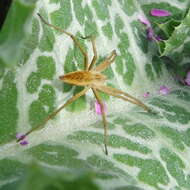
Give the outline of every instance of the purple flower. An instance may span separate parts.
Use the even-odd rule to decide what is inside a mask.
[[[153,27],[149,27],[148,29],[147,27],[147,38],[150,40],[154,40],[154,32],[152,28]]]
[[[170,93],[170,89],[164,85],[162,86],[160,86],[159,93],[163,95],[166,95]]]
[[[24,140],[26,136],[27,135],[17,133],[16,136],[17,139],[20,140]]]
[[[28,141],[24,140],[20,142],[20,145],[24,146],[29,144]]]
[[[151,24],[148,19],[147,20],[144,16],[140,15],[138,18],[139,21],[148,27],[151,27]]]
[[[145,98],[150,96],[150,92],[147,92],[143,94],[144,99]]]
[[[152,9],[150,12],[151,15],[154,16],[161,17],[170,16],[171,14],[169,11],[161,9]]]
[[[186,78],[188,79],[185,79],[186,84],[189,86],[190,86],[190,78]]]
[[[184,80],[187,85],[190,86],[190,72],[189,70],[186,76],[185,80]]]
[[[161,39],[159,36],[155,35],[152,27],[151,24],[148,19],[147,19],[141,15],[138,17],[138,19],[142,24],[146,25],[147,29],[146,28],[147,36],[147,37],[149,40],[160,41]]]
[[[95,110],[98,115],[101,115],[102,113],[101,107],[99,103],[96,101],[95,104]],[[103,104],[104,109],[104,113],[106,110],[106,106],[107,105]]]
[[[157,41],[161,41],[163,39],[161,37],[156,35],[155,38]]]
[[[16,137],[18,141],[16,141],[21,143],[19,144],[23,146],[29,144],[27,140],[23,140],[27,137],[26,136],[25,134],[21,134],[17,133],[16,136]]]

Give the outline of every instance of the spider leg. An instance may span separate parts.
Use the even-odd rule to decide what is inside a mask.
[[[58,31],[59,31],[69,36],[70,36],[74,43],[80,50],[84,57],[84,70],[88,70],[88,56],[84,49],[83,49],[81,45],[75,37],[74,35],[64,30],[49,23],[38,13],[38,15],[42,21],[42,22]]]
[[[95,39],[93,38],[92,37],[91,41],[94,55],[92,60],[88,69],[89,71],[92,70],[92,69],[96,62],[97,58],[97,52],[96,48]]]
[[[38,125],[34,128],[33,128],[29,131],[24,134],[24,136],[28,136],[29,134],[37,129],[38,129],[44,126],[49,120],[54,118],[60,111],[68,105],[70,104],[86,93],[88,89],[89,91],[90,87],[87,87],[83,89],[83,90],[76,94],[68,100],[66,100],[68,101],[56,110],[53,112]],[[16,141],[18,142],[23,139],[21,139],[21,138]]]
[[[100,72],[104,70],[112,63],[113,63],[117,55],[116,52],[116,50],[113,50],[110,55],[109,57],[108,57],[100,64],[95,68],[92,70]]]
[[[97,58],[97,53],[95,41],[95,37],[91,35],[90,36],[82,37],[80,38],[85,39],[90,39],[91,43],[92,43],[92,47],[94,55],[92,60],[88,68],[89,71],[92,70],[92,69],[96,62]]]
[[[132,103],[137,105],[141,107],[147,111],[150,112],[153,111],[139,100],[130,95],[129,94],[117,89],[111,87],[105,86],[98,86],[97,84],[96,88],[99,90],[103,92],[119,98]],[[123,95],[125,96],[122,96]]]
[[[104,127],[104,142],[105,150],[105,154],[108,155],[107,145],[108,143],[108,131],[106,119],[104,108],[103,103],[99,95],[97,90],[94,88],[92,88],[92,90],[97,100],[100,105],[102,114],[101,113]]]
[[[92,70],[92,69],[96,62],[97,58],[97,53],[95,41],[95,37],[91,36],[85,38],[90,38],[92,45],[93,53],[94,55],[92,60],[88,68],[89,71]]]

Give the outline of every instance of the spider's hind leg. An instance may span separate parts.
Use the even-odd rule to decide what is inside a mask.
[[[97,90],[94,88],[92,88],[92,90],[97,100],[100,105],[102,114],[101,113],[104,127],[104,142],[105,150],[105,154],[108,155],[108,151],[107,147],[108,141],[108,131],[106,119],[104,108],[103,103],[99,95]]]
[[[103,85],[105,86],[101,85],[103,86],[96,86],[97,89],[103,92],[116,97],[124,100],[137,105],[141,107],[145,110],[149,112],[152,112],[152,110],[147,106],[139,100],[136,98],[130,95],[129,94],[117,89],[107,86]]]

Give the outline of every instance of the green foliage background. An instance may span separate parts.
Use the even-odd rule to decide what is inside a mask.
[[[176,70],[184,76],[184,72],[189,64],[189,53],[190,16],[188,0],[161,1],[131,0],[45,0],[35,1],[15,0],[11,7],[6,21],[0,35],[0,189],[38,190],[59,189],[82,189],[145,190],[190,190],[189,150],[190,144],[190,95],[189,88],[176,83],[172,77]],[[115,62],[105,72],[108,78],[108,85],[113,86],[129,93],[140,99],[158,113],[156,115],[147,113],[140,108],[104,94],[100,94],[107,104],[107,119],[109,126],[109,156],[105,155],[103,151],[103,133],[101,117],[96,115],[94,109],[95,100],[91,93],[80,98],[64,110],[53,120],[49,121],[44,128],[34,132],[27,138],[29,145],[21,147],[15,140],[16,133],[23,133],[36,126],[54,110],[74,94],[82,89],[61,83],[58,79],[59,76],[72,71],[83,69],[83,55],[73,44],[72,40],[68,37],[43,24],[38,18],[37,13],[41,14],[46,20],[74,34],[91,57],[93,52],[89,41],[81,39],[80,36],[95,35],[98,54],[98,65],[115,48],[118,55]],[[162,32],[167,38],[159,43],[147,40],[145,27],[138,19],[140,15],[147,16],[156,32]],[[165,9],[171,12],[171,17],[152,17],[149,13],[152,8],[158,8]],[[172,73],[165,68],[165,59],[160,57],[160,53],[174,63]],[[158,94],[160,85],[167,85],[172,92],[166,96]],[[149,90],[150,98],[143,98],[143,94]]]

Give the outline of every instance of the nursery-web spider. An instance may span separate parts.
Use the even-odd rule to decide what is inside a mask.
[[[97,66],[95,66],[97,59],[97,52],[94,39],[92,36],[88,37],[86,37],[83,39],[90,38],[92,44],[93,54],[93,58],[89,66],[88,61],[88,56],[84,49],[83,49],[78,41],[75,37],[75,36],[70,33],[65,31],[60,28],[53,25],[49,23],[39,14],[38,15],[42,21],[42,22],[58,31],[59,31],[66,34],[66,35],[70,36],[74,43],[80,50],[84,57],[84,70],[71,72],[66,74],[59,77],[59,79],[66,83],[67,83],[78,86],[84,86],[84,89],[72,97],[64,104],[55,111],[48,116],[42,123],[24,134],[24,136],[26,136],[36,129],[44,126],[49,120],[53,118],[64,108],[69,104],[70,104],[82,96],[90,89],[91,89],[94,94],[95,97],[100,105],[101,110],[104,129],[104,138],[105,154],[108,155],[107,145],[108,143],[108,131],[105,113],[104,110],[102,101],[99,94],[99,91],[103,92],[116,97],[132,103],[137,105],[141,107],[147,111],[151,111],[148,107],[139,100],[130,95],[129,94],[117,89],[104,85],[104,84],[106,80],[106,76],[100,73],[103,71],[109,66],[113,63],[117,55],[115,50],[113,50],[109,56],[101,63]],[[21,139],[21,138],[17,140],[18,142],[23,139]]]

